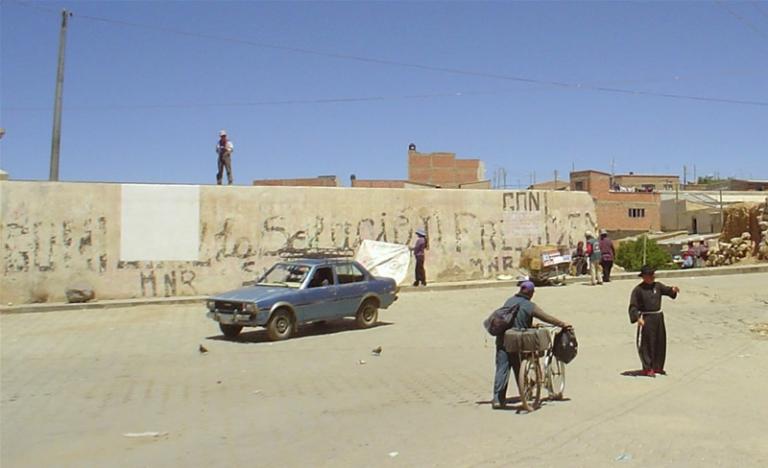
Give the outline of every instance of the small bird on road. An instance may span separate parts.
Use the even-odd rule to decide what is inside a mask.
[[[208,351],[207,347],[206,349],[201,343],[199,346],[199,352],[202,354],[207,353]]]
[[[382,351],[382,347],[380,346],[378,346],[378,347],[372,350],[371,353],[376,356],[378,356],[380,355]]]

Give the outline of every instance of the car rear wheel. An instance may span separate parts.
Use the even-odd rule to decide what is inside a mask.
[[[236,338],[240,333],[243,327],[242,325],[224,324],[220,323],[219,326],[221,331],[225,337],[230,338]]]
[[[288,310],[282,309],[275,312],[267,325],[267,333],[270,340],[275,341],[283,340],[288,338],[293,334],[295,323],[293,316]]]
[[[377,322],[378,316],[378,303],[372,299],[367,299],[360,307],[356,315],[356,323],[359,328],[368,328],[372,326]]]

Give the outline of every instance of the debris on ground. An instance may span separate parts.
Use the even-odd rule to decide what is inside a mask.
[[[768,323],[758,323],[751,326],[750,329],[751,332],[764,337],[768,337]]]
[[[83,283],[78,283],[67,288],[66,289],[65,294],[68,303],[84,303],[93,300],[95,297],[95,293],[93,289],[90,285]]]
[[[166,432],[148,431],[146,432],[128,433],[124,433],[123,436],[131,438],[154,438],[165,437],[170,433]]]
[[[209,352],[208,351],[207,347],[206,349],[202,344],[200,344],[198,349],[201,354]]]
[[[621,461],[619,462],[626,461],[631,461],[632,459],[632,455],[628,453],[620,453],[615,459],[615,461]]]
[[[358,364],[363,365],[367,364],[366,363],[366,361],[361,359],[361,360],[358,361]]]
[[[380,356],[380,355],[382,351],[382,346],[377,346],[379,347],[375,348],[371,351],[372,355],[376,356]]]
[[[392,452],[390,452],[389,455],[391,458],[397,457],[399,454],[399,452],[395,451]]]

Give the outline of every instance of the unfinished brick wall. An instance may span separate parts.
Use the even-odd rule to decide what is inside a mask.
[[[454,153],[420,153],[412,149],[408,155],[408,179],[414,182],[438,185],[442,187],[455,188],[462,184],[480,181],[484,179],[484,165],[479,159],[457,159]]]

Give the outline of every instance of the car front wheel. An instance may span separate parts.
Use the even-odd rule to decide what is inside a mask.
[[[284,340],[288,338],[292,335],[295,325],[295,323],[292,315],[288,310],[282,309],[275,312],[267,325],[267,333],[270,340],[275,341]]]
[[[356,323],[359,328],[368,328],[372,326],[377,322],[378,316],[378,303],[372,299],[367,299],[360,307],[356,315]]]

